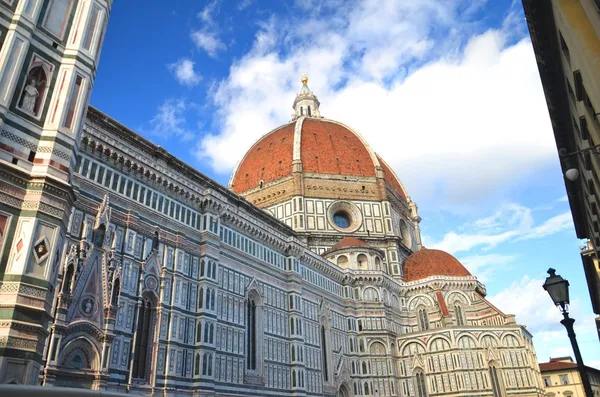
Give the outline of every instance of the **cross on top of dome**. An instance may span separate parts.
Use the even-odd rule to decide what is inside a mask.
[[[317,98],[307,85],[308,81],[308,77],[304,73],[301,78],[302,86],[300,92],[297,94],[293,104],[294,113],[292,116],[292,122],[302,116],[317,118],[321,118],[319,107],[320,103]]]

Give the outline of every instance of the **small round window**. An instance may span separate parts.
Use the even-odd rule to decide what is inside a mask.
[[[334,214],[333,218],[335,225],[339,227],[344,229],[349,228],[349,227],[351,223],[350,216],[344,211],[339,211]]]

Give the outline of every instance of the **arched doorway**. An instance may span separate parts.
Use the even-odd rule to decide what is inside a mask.
[[[338,390],[336,397],[351,397],[351,395],[348,391],[348,389],[343,383]]]

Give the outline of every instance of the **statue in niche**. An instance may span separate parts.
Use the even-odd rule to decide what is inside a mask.
[[[95,247],[101,248],[104,242],[106,228],[104,224],[101,224],[93,233],[93,243]]]
[[[24,88],[21,101],[21,108],[31,113],[36,114],[39,109],[39,100],[42,93],[39,87],[44,87],[46,80],[41,80],[31,77],[28,84]],[[39,68],[34,68],[30,74],[30,76],[34,73],[35,69]],[[44,73],[41,69],[37,74]]]
[[[34,113],[35,106],[37,98],[39,95],[38,88],[37,90],[38,85],[34,77],[25,88],[23,93],[22,108],[30,112]]]
[[[159,246],[159,234],[156,230],[152,240],[152,250],[158,250]]]

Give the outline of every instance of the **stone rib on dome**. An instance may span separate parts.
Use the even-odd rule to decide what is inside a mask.
[[[303,124],[301,142],[301,157],[304,172],[310,172],[326,174],[334,174],[360,176],[375,176],[375,166],[367,148],[355,133],[341,125],[330,121],[306,118]]]
[[[268,183],[291,174],[292,168],[295,123],[289,123],[278,128],[263,137],[254,144],[239,164],[231,181],[233,190],[236,194],[259,186],[261,181]]]
[[[407,199],[407,195],[405,190],[403,186],[392,169],[378,154],[377,157],[384,172],[384,178],[387,183],[391,188],[393,190],[400,195],[403,199]]]
[[[470,272],[452,255],[444,251],[433,249],[428,249],[424,248],[419,251],[415,252],[405,259],[403,266],[404,272],[404,281],[407,282],[419,280],[432,276],[442,276],[465,277],[472,276]]]

